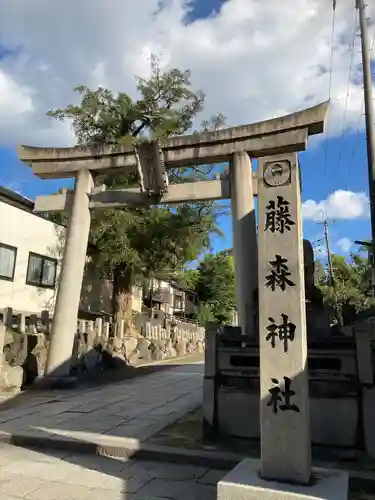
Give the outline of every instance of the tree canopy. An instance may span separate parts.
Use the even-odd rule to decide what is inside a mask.
[[[233,257],[225,252],[219,252],[215,254],[207,254],[196,269],[189,269],[178,278],[180,283],[191,287],[198,295],[199,303],[196,315],[199,322],[203,324],[210,320],[221,324],[230,323],[232,318],[232,313],[235,308],[235,277]]]
[[[156,275],[162,272],[182,269],[183,265],[197,258],[210,244],[209,236],[212,231],[218,231],[216,220],[219,212],[213,202],[201,203],[186,203],[177,207],[128,207],[120,209],[93,212],[90,235],[90,240],[98,250],[98,264],[105,273],[112,272],[114,279],[114,311],[117,321],[125,317],[130,325],[131,310],[131,286],[139,279]],[[71,120],[78,144],[98,147],[107,144],[132,144],[141,138],[160,138],[183,133],[190,130],[197,115],[204,107],[204,92],[192,90],[190,72],[174,68],[166,71],[161,70],[158,59],[153,56],[151,60],[151,75],[148,79],[137,78],[138,99],[134,100],[126,93],[116,93],[104,88],[93,90],[81,85],[75,89],[81,96],[81,103],[50,111],[47,116],[60,120]],[[119,174],[95,177],[95,184],[106,184],[109,189],[138,185],[137,174]],[[172,172],[172,178],[180,183],[188,180],[205,178],[210,169],[187,169]],[[220,113],[201,124],[204,130],[222,126],[224,118]]]
[[[316,285],[322,290],[324,301],[331,311],[333,320],[340,324],[342,323],[342,311],[344,306],[349,305],[353,307],[357,312],[362,312],[375,306],[375,302],[373,298],[369,296],[371,272],[370,264],[367,258],[364,258],[359,254],[353,252],[348,260],[343,256],[334,254],[332,257],[332,264],[334,276],[334,287],[330,283],[327,268],[321,262],[317,261],[315,265],[315,279]]]
[[[359,254],[353,253],[348,260],[342,255],[332,255],[332,262],[335,280],[333,287],[329,278],[328,266],[320,261],[315,261],[315,284],[321,290],[326,307],[331,311],[331,323],[342,324],[348,306],[358,313],[368,312],[375,308],[375,300],[369,295],[371,271],[368,259],[363,257]],[[203,324],[207,321],[213,321],[219,323],[225,323],[230,322],[232,312],[235,307],[235,278],[232,251],[230,249],[214,254],[207,254],[196,269],[189,269],[179,275],[178,280],[181,284],[197,292],[199,301],[196,317]]]

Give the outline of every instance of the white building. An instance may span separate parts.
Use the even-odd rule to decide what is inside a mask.
[[[56,295],[60,267],[62,259],[65,239],[65,227],[56,224],[33,212],[34,206],[33,202],[6,188],[0,186],[0,310],[6,307],[12,307],[14,311],[38,314],[45,309],[53,311]],[[149,295],[150,290],[145,293],[141,287],[133,287],[132,307],[134,312],[141,312],[143,305],[143,299],[152,296],[152,300],[148,305],[161,310],[168,314],[184,315],[192,312],[196,301],[195,294],[184,290],[173,282],[153,280],[153,292]],[[80,313],[112,314],[112,282],[102,279],[97,267],[93,265],[88,256],[81,295]],[[95,252],[94,248],[88,247],[88,254]]]
[[[59,271],[63,253],[65,232],[65,228],[33,213],[34,203],[16,193],[0,186],[0,309],[11,307],[16,311],[20,311],[39,314],[43,309],[53,310],[58,282]],[[80,310],[95,313],[105,312],[110,313],[111,309],[111,284],[100,278],[95,267],[91,265],[89,258],[82,288],[81,305]]]

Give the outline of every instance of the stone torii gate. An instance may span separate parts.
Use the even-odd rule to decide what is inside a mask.
[[[233,127],[213,132],[168,138],[159,143],[149,142],[140,145],[138,149],[124,146],[108,146],[94,150],[90,147],[44,148],[29,146],[18,146],[20,160],[31,166],[34,174],[43,179],[75,178],[74,193],[36,197],[34,210],[38,212],[69,211],[70,216],[53,321],[46,371],[46,377],[68,377],[73,346],[90,226],[90,210],[118,208],[134,204],[174,204],[189,201],[231,199],[237,300],[240,325],[244,333],[255,335],[254,317],[258,271],[257,242],[254,200],[258,190],[257,176],[252,171],[250,158],[259,158],[299,152],[306,149],[308,136],[323,132],[329,102],[324,103],[286,116],[257,123]],[[171,167],[230,162],[230,178],[166,186],[164,171]],[[94,188],[93,177],[97,174],[116,172],[133,172],[138,170],[147,193],[137,188],[110,191]]]

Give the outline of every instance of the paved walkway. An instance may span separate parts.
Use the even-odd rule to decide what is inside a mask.
[[[98,444],[120,444],[123,438],[145,439],[197,406],[200,402],[203,370],[203,363],[192,363],[122,382],[88,390],[79,389],[68,391],[31,392],[0,402],[0,432],[28,436],[43,437],[66,436],[70,439]],[[119,500],[216,500],[216,483],[226,473],[202,467],[147,461],[112,458],[102,456],[73,454],[68,451],[33,450],[0,443],[0,500],[28,499],[33,500],[88,500],[92,499]]]
[[[33,500],[158,500],[166,499],[181,500],[216,500],[216,484],[224,476],[225,472],[195,466],[160,463],[148,461],[122,460],[90,455],[70,455],[65,452],[34,451],[0,443],[0,500],[28,499]]]
[[[199,405],[201,401],[201,394],[203,370],[203,363],[197,362],[176,367],[122,382],[95,388],[64,391],[33,392],[17,395],[13,399],[0,402],[0,433],[7,433],[37,437],[54,437],[58,436],[98,444],[121,444],[121,438],[135,438],[141,440],[146,439]]]

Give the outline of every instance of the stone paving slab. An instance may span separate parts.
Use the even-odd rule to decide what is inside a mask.
[[[202,466],[179,465],[149,461],[118,459],[96,456],[71,454],[47,450],[42,452],[25,449],[2,443],[0,447],[0,500],[11,499],[50,500],[88,500],[92,499],[151,500],[163,499],[180,500],[216,500],[216,483],[225,475],[227,471],[214,471]]]
[[[0,500],[91,500],[95,499],[106,500],[216,500],[217,483],[227,474],[228,470],[211,469],[203,465],[176,464],[123,458],[119,459],[51,450],[37,451],[0,443]],[[374,495],[351,491],[350,500],[374,500]]]
[[[129,380],[95,388],[81,388],[65,391],[48,391],[44,393],[31,392],[25,395],[21,394],[10,400],[0,402],[0,434],[31,436],[41,438],[57,437],[98,444],[107,443],[110,438],[122,438],[131,437],[144,440],[184,415],[199,405],[202,399],[202,380],[204,368],[202,362],[194,362]]]
[[[0,500],[25,498],[34,499],[102,499],[104,494],[106,499],[159,500],[168,498],[173,500],[216,499],[216,483],[242,458],[229,453],[205,452],[157,446],[143,441],[196,407],[201,403],[201,391],[203,371],[203,363],[194,363],[103,387],[63,391],[33,392],[15,397],[11,400],[0,402],[0,442],[10,438],[23,447],[0,443]],[[375,492],[375,474],[366,473],[364,478],[359,471],[351,471],[351,481],[354,488]],[[27,448],[31,446],[39,447],[38,453]]]

